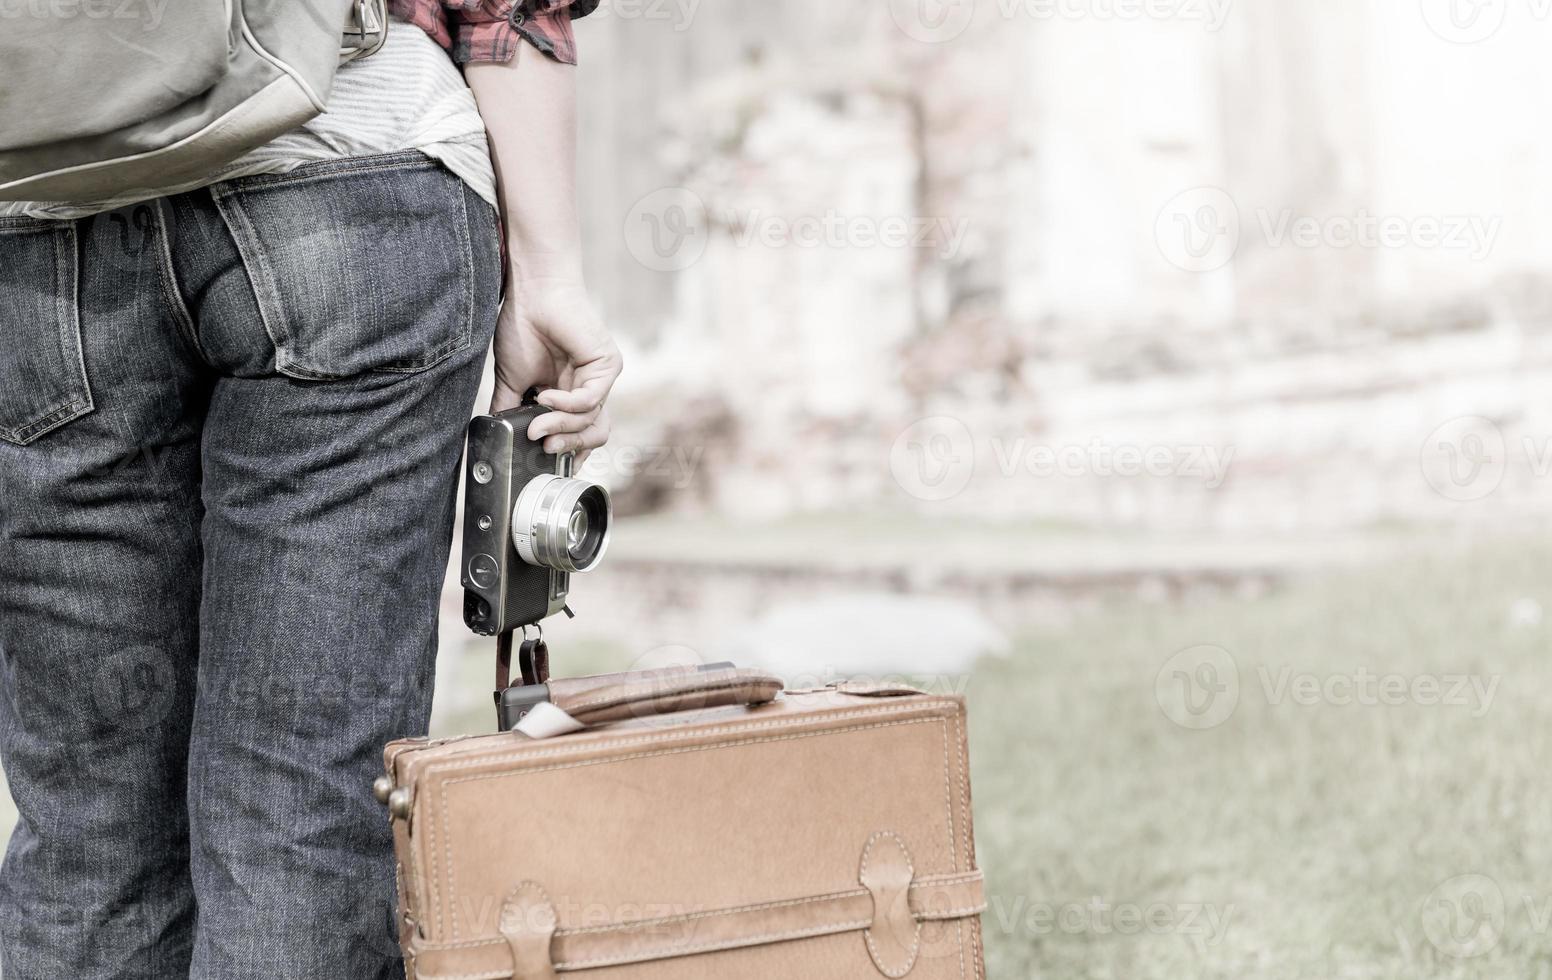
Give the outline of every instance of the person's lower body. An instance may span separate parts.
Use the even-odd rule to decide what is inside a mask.
[[[5,979],[386,978],[398,973],[390,828],[370,789],[387,740],[424,732],[430,711],[440,591],[449,550],[461,446],[499,306],[498,228],[493,210],[434,162],[414,153],[315,164],[286,175],[250,178],[72,223],[0,217],[0,760],[20,815],[0,875],[0,973]]]

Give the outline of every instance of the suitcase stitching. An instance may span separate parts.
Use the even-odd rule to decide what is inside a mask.
[[[947,766],[947,717],[930,717],[857,725],[776,736],[765,736],[737,741],[685,747],[524,769],[514,772],[489,773],[448,779],[444,785],[440,806],[443,826],[448,823],[448,805],[445,787],[459,783],[548,771],[556,771],[588,765],[678,754],[773,741],[780,741],[934,721],[944,728],[946,808],[949,812],[950,850],[953,870],[957,871],[957,860],[953,856],[954,844],[952,803]],[[804,717],[771,722],[749,723],[693,732],[694,737],[797,726],[813,720]],[[961,707],[958,701],[942,701],[857,710],[832,716],[836,718],[866,717],[900,713],[928,706]],[[428,766],[427,776],[432,769],[452,770],[534,757],[538,753],[515,753],[503,756]],[[455,891],[455,875],[451,858],[451,836],[443,834],[441,854],[448,866],[448,895]],[[456,942],[458,936],[458,908],[446,909],[452,902],[441,902],[438,911],[439,920],[450,915],[451,935]],[[605,748],[661,741],[661,736],[646,736],[601,744]],[[433,852],[433,892],[440,891],[435,842],[428,839],[428,846]],[[540,750],[545,754],[559,754],[560,750]]]
[[[961,712],[955,721],[959,761],[960,804],[966,862],[970,867],[974,867],[975,861],[973,837],[973,823],[970,804],[968,774],[968,721],[966,712]],[[972,938],[972,962],[975,977],[985,977],[981,961],[979,923],[971,926]],[[959,955],[961,967],[961,977],[965,977],[964,952],[965,948],[964,927],[961,923],[956,926],[959,937]]]
[[[641,736],[602,743],[603,747],[610,748],[664,741],[664,739],[792,727],[805,723],[807,719],[795,718],[769,722],[745,723],[689,733],[675,733]],[[840,719],[900,713],[922,707],[948,707],[963,712],[962,703],[955,701],[929,701],[854,710],[831,716]],[[455,762],[427,768],[456,769],[563,753],[560,748]],[[438,925],[447,925],[449,913],[445,903],[436,901],[441,885],[434,831],[426,843],[431,853],[432,875],[430,884],[432,904],[437,906]],[[450,854],[450,840],[443,840],[442,854],[449,864],[449,893],[454,886]],[[458,918],[455,906],[451,911],[451,936],[455,941],[458,937]],[[848,726],[834,731],[846,731],[865,726]],[[446,823],[446,803],[444,794],[443,817]]]
[[[949,731],[946,718],[942,730],[943,744],[943,770],[945,794],[945,807],[948,818],[949,854],[951,863],[951,870],[955,872],[959,871],[956,847],[955,825],[956,821],[950,775],[951,769],[949,745]]]
[[[800,905],[864,897],[870,894],[865,887],[818,896],[746,905],[737,907],[595,926],[559,929],[556,936],[575,936],[614,931],[624,928],[644,928],[753,911],[793,907]],[[946,875],[928,875],[919,884],[945,887],[970,883],[981,878],[980,872]],[[921,921],[943,921],[966,916],[981,910],[985,905],[971,905],[953,909],[927,910],[931,915]],[[442,951],[503,945],[501,939],[472,939],[434,944],[437,950]]]
[[[804,738],[937,721],[945,731],[945,746],[946,740],[947,719],[928,717],[845,727],[747,739],[649,752],[522,769],[515,772],[488,773],[448,779],[443,788],[459,783],[515,776],[538,772],[556,771],[641,758],[659,757],[745,745]],[[455,892],[455,875],[451,858],[451,835],[443,835],[443,854],[448,866],[448,894]],[[951,811],[952,798],[948,791],[948,774],[945,768],[946,809],[950,811],[950,845],[951,861],[954,844]],[[452,936],[456,941],[458,930],[457,907],[450,901],[444,904],[451,905]],[[447,793],[441,793],[442,824],[448,823]],[[956,860],[953,870],[958,871]]]
[[[675,956],[686,956],[713,950],[742,948],[744,944],[753,945],[782,942],[797,939],[839,934],[864,929],[872,924],[870,919],[781,933],[769,933],[746,940],[738,946],[724,947],[716,941],[682,949]],[[646,920],[631,925],[646,925],[769,908],[787,907],[869,894],[864,888],[856,891],[804,899],[756,905],[658,920]],[[625,965],[635,961],[606,957],[583,960],[568,960],[555,965],[571,970],[610,965]],[[440,950],[462,949],[501,945],[500,940],[479,940],[437,945]],[[981,905],[941,911],[939,915],[959,919],[981,910]],[[484,980],[486,974],[437,975],[427,980]],[[575,930],[561,930],[556,935],[578,935],[618,928],[614,925]],[[960,941],[958,952],[962,971],[964,961],[962,924],[955,924]],[[871,949],[872,940],[865,936]]]
[[[751,911],[785,908],[855,897],[867,894],[865,888],[799,899],[793,899],[767,903],[757,903],[726,909],[713,910],[628,923],[632,927],[642,927],[685,922],[725,915],[733,915]],[[583,935],[617,930],[626,924],[611,924],[561,931],[566,935]]]
[[[834,728],[779,735],[771,735],[699,745],[574,761],[507,771],[461,776],[444,781],[446,786],[462,783],[518,776],[531,773],[556,771],[632,760],[698,752],[745,745],[792,740],[916,724],[936,723],[945,728],[947,719],[936,717],[925,717]],[[948,795],[948,804],[952,806],[952,794]],[[499,760],[479,760],[485,763]],[[444,816],[446,800],[443,796]]]
[[[895,973],[884,970],[880,964],[881,960],[873,940],[871,928],[864,930],[864,937],[875,966],[888,977],[899,979],[910,973],[916,964],[920,949],[921,927],[918,920],[909,960],[909,965],[902,971]],[[885,831],[874,835],[869,841],[864,851],[862,863],[862,877],[866,880],[866,870],[874,844],[883,836],[894,838],[900,845],[906,856],[906,862],[913,882],[916,874],[913,860],[902,839],[892,831]],[[961,963],[962,961],[962,940],[961,942]]]
[[[871,920],[857,920],[850,922],[752,937],[733,947],[725,947],[715,941],[697,946],[684,948],[677,953],[676,957],[721,949],[735,949],[750,945],[777,943],[797,939],[840,934],[864,929],[872,924]],[[568,971],[607,965],[626,965],[636,961],[605,957],[597,957],[592,959],[562,961],[556,967],[565,967]],[[497,940],[480,940],[460,943],[438,944],[441,950],[501,945]],[[429,980],[480,980],[486,974],[458,974],[454,975],[440,975]],[[940,914],[952,917],[963,917],[979,911],[978,905],[960,909],[948,910]],[[962,972],[964,961],[964,937],[962,924],[955,924],[960,939],[959,954]],[[818,898],[802,900],[794,904],[830,900],[838,896],[824,896]],[[558,935],[576,935],[582,932],[563,931]],[[729,914],[732,910],[707,914]],[[848,896],[854,893],[836,893],[840,896]],[[872,947],[872,940],[867,938],[868,946]]]
[[[594,747],[608,749],[696,737],[791,727],[813,722],[813,717],[800,717],[766,721],[737,723],[714,728],[664,732],[597,742]],[[920,701],[906,700],[902,704],[848,710],[827,716],[833,719],[848,719],[901,714],[926,708],[944,708],[961,709],[961,703],[953,700]],[[548,749],[534,749],[497,756],[428,764],[428,769],[448,770],[470,768],[481,765],[560,755],[567,751],[564,746]],[[847,726],[843,728],[819,730],[816,734],[853,730],[870,726]],[[928,716],[919,720],[945,720],[940,716]]]
[[[734,949],[757,945],[778,943],[797,939],[839,934],[859,930],[871,922],[856,921],[830,926],[814,927],[782,933],[771,933],[750,938],[738,946],[725,948]],[[570,968],[586,968],[604,965],[625,965],[631,961],[620,962],[616,959],[596,958],[591,960],[565,961],[564,965]],[[687,956],[722,948],[719,943],[712,942],[684,948],[676,955]]]

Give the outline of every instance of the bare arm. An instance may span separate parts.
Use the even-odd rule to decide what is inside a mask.
[[[576,183],[576,67],[549,60],[538,51],[525,49],[509,62],[470,64],[465,73],[487,127],[504,219],[508,257],[507,295],[495,338],[496,389],[492,407],[496,412],[517,405],[525,389],[536,384],[554,386],[540,395],[540,402],[555,410],[535,420],[529,429],[530,438],[544,438],[547,452],[578,451],[581,455],[606,443],[610,429],[604,404],[623,364],[620,352],[587,296],[582,269]]]

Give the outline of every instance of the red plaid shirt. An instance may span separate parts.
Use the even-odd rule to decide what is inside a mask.
[[[526,40],[553,59],[568,64],[576,64],[576,51],[571,21],[595,10],[601,0],[389,0],[390,11],[422,29],[452,54],[456,62],[507,62],[514,56],[520,39]]]

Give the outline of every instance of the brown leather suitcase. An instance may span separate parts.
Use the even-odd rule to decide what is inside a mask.
[[[669,671],[550,681],[550,700],[575,731],[541,739],[514,732],[439,741],[413,740],[390,744],[378,793],[389,801],[400,868],[401,937],[409,980],[537,980],[575,973],[580,980],[862,980],[868,977],[975,980],[984,978],[980,921],[985,899],[974,853],[964,700],[905,688],[843,684],[820,690],[781,693],[781,681],[758,671]]]

